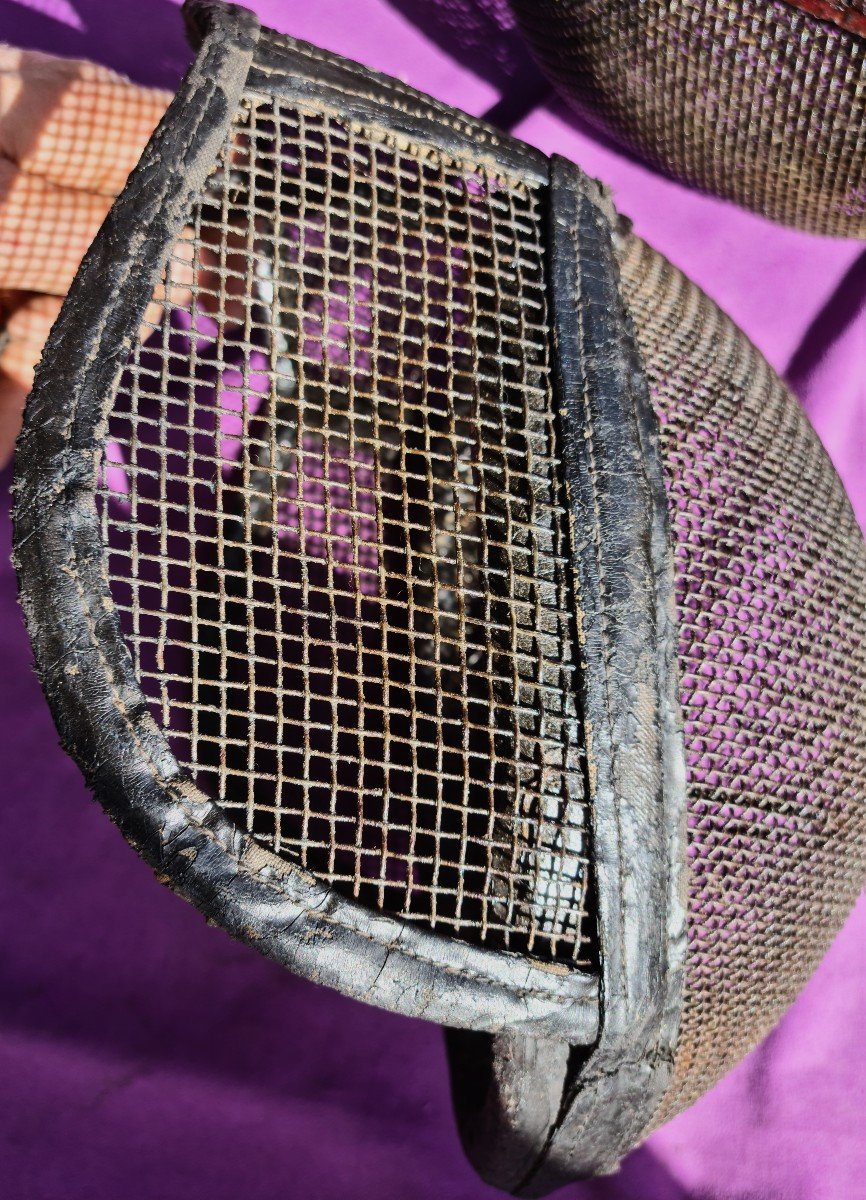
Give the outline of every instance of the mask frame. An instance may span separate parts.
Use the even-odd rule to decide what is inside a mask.
[[[612,210],[600,188],[566,160],[546,156],[413,90],[325,52],[260,29],[257,18],[240,8],[198,0],[185,9],[199,55],[84,261],[49,340],[28,407],[16,461],[15,562],[37,669],[62,740],[106,811],[161,879],[229,932],[302,976],[371,1003],[458,1029],[449,1037],[456,1106],[466,1149],[486,1179],[531,1195],[572,1178],[611,1170],[650,1121],[670,1078],[679,1021],[685,948],[685,775],[675,659],[676,626],[666,504],[655,425],[643,372],[618,287]],[[200,195],[246,86],[269,91],[384,126],[397,137],[484,160],[539,183],[548,197],[547,276],[554,387],[571,532],[581,660],[581,706],[585,728],[599,971],[570,970],[511,952],[485,949],[361,905],[268,850],[236,827],[182,769],[150,712],[124,640],[107,582],[95,492],[108,412],[143,314],[191,206]]]

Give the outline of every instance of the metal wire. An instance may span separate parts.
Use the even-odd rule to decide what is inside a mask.
[[[825,12],[823,20],[785,0],[646,0],[510,0],[534,52],[552,81],[585,115],[659,169],[688,184],[729,199],[771,218],[819,233],[862,238],[866,232],[866,162],[862,150],[866,105],[866,57],[863,38],[853,31],[859,14],[856,5]]]
[[[804,413],[748,340],[694,285],[636,238],[627,238],[621,256],[622,279],[658,415],[674,548],[679,619],[679,666],[688,778],[688,950],[684,1010],[672,1087],[653,1123],[660,1124],[695,1100],[765,1035],[809,978],[863,886],[866,847],[866,547],[844,490]]]

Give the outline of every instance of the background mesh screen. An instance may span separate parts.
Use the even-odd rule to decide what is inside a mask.
[[[684,276],[639,240],[629,236],[622,245],[622,279],[658,414],[675,553],[681,687],[688,775],[688,940],[683,1021],[673,1084],[656,1122],[661,1123],[699,1097],[770,1030],[811,974],[856,898],[866,873],[866,548],[841,483],[799,406],[743,334]]]
[[[560,89],[580,110],[661,169],[681,179],[778,220],[818,232],[863,237],[866,233],[866,156],[863,152],[863,132],[866,127],[866,39],[831,22],[820,20],[782,0],[654,0],[639,4],[629,0],[510,0],[541,64]]]
[[[262,843],[365,902],[480,942],[585,963],[586,816],[565,511],[560,494],[548,372],[547,321],[538,189],[351,124],[342,116],[300,111],[287,101],[249,93],[205,194],[173,253],[165,286],[127,365],[110,417],[99,486],[108,578],[142,686],[177,755],[204,790]]]

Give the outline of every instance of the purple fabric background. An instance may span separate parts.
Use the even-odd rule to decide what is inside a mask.
[[[3,507],[0,576],[3,849],[0,870],[0,1196],[32,1200],[271,1200],[274,1196],[367,1200],[479,1200],[499,1194],[479,1183],[463,1158],[452,1121],[439,1029],[373,1010],[301,982],[231,940],[159,886],[90,799],[75,768],[62,752],[31,666],[9,563],[8,472],[0,483]],[[489,110],[543,150],[565,153],[608,182],[638,231],[693,276],[746,330],[774,366],[789,377],[843,476],[862,523],[866,522],[866,256],[862,243],[828,241],[786,230],[662,179],[586,131],[549,94],[513,34],[496,23],[501,0],[260,0],[252,4],[266,22],[392,73],[476,114]],[[714,1091],[630,1156],[619,1175],[560,1192],[574,1200],[847,1200],[866,1195],[866,903],[861,901],[812,982],[772,1036]],[[103,61],[142,82],[174,86],[189,58],[174,0],[0,0],[0,37],[13,43]]]

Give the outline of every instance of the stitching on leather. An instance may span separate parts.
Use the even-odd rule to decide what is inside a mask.
[[[503,138],[494,128],[467,116],[455,117],[453,111],[432,98],[416,94],[414,89],[395,80],[386,83],[376,78],[369,78],[365,68],[349,63],[330,53],[311,46],[301,44],[294,39],[284,36],[279,38],[280,49],[287,49],[313,66],[322,63],[335,66],[351,76],[354,87],[344,86],[346,94],[356,99],[378,101],[388,99],[400,112],[410,112],[441,123],[462,135],[472,136],[480,142],[495,148],[507,147],[511,139]],[[273,74],[273,68],[265,67],[264,72]]]

